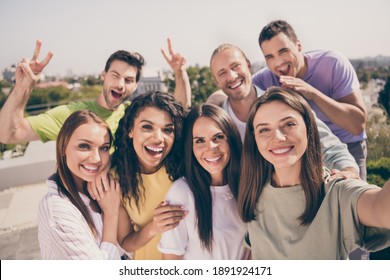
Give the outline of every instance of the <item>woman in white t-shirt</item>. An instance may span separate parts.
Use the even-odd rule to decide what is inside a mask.
[[[184,126],[184,141],[185,145],[184,154],[184,172],[185,176],[175,181],[166,196],[166,201],[171,205],[184,205],[188,213],[176,228],[163,233],[158,248],[163,254],[163,259],[243,259],[248,257],[248,251],[242,246],[245,233],[245,226],[238,214],[236,198],[238,192],[239,172],[239,166],[241,154],[241,141],[237,128],[227,113],[217,106],[210,104],[204,104],[191,110],[186,119]]]

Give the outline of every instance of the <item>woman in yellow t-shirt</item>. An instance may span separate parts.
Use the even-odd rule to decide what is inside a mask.
[[[120,246],[128,252],[134,252],[134,259],[162,259],[162,255],[157,249],[161,233],[176,227],[186,213],[181,206],[171,206],[164,202],[165,196],[173,181],[180,176],[180,161],[182,157],[182,143],[181,136],[184,113],[181,105],[169,94],[157,91],[151,91],[134,99],[131,104],[126,110],[116,132],[114,145],[113,164],[119,178],[122,194],[123,207],[119,211],[118,241]]]

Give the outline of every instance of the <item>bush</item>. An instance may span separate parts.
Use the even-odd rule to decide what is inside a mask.
[[[386,181],[390,179],[390,158],[386,157],[383,157],[376,160],[367,161],[367,180],[370,184],[374,184],[379,186],[383,186],[383,185]]]

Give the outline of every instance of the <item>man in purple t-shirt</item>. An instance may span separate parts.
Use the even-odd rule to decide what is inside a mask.
[[[262,69],[253,76],[253,84],[264,90],[271,86],[280,86],[292,89],[303,95],[321,120],[325,122],[336,136],[343,142],[347,144],[350,152],[354,157],[359,166],[361,179],[366,179],[366,158],[367,154],[365,126],[366,120],[366,111],[356,73],[351,64],[345,56],[337,52],[329,51],[316,51],[301,53],[302,46],[291,26],[286,21],[273,21],[262,29],[259,38],[259,44],[265,58],[268,68]]]

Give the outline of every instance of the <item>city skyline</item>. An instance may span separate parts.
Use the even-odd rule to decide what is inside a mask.
[[[220,43],[231,43],[241,48],[252,62],[263,62],[264,60],[257,42],[258,35],[262,27],[272,20],[281,19],[287,20],[294,28],[303,46],[303,51],[318,49],[342,51],[349,59],[372,57],[379,55],[390,56],[390,36],[386,36],[386,30],[390,25],[390,19],[387,15],[390,6],[390,2],[383,0],[361,1],[319,1],[299,0],[295,1],[281,0],[271,5],[269,1],[257,0],[243,0],[238,2],[231,0],[199,1],[177,0],[153,1],[118,0],[108,1],[97,0],[75,1],[38,0],[34,1],[12,0],[0,0],[0,36],[3,42],[0,54],[0,70],[17,63],[23,56],[31,58],[37,38],[43,42],[40,59],[50,50],[55,55],[45,70],[46,75],[65,75],[71,72],[78,75],[98,74],[103,70],[105,62],[110,54],[119,49],[125,49],[141,53],[146,59],[146,68],[169,68],[160,52],[160,48],[167,49],[166,38],[171,37],[174,50],[184,55],[187,59],[187,66],[208,66],[211,53]]]

